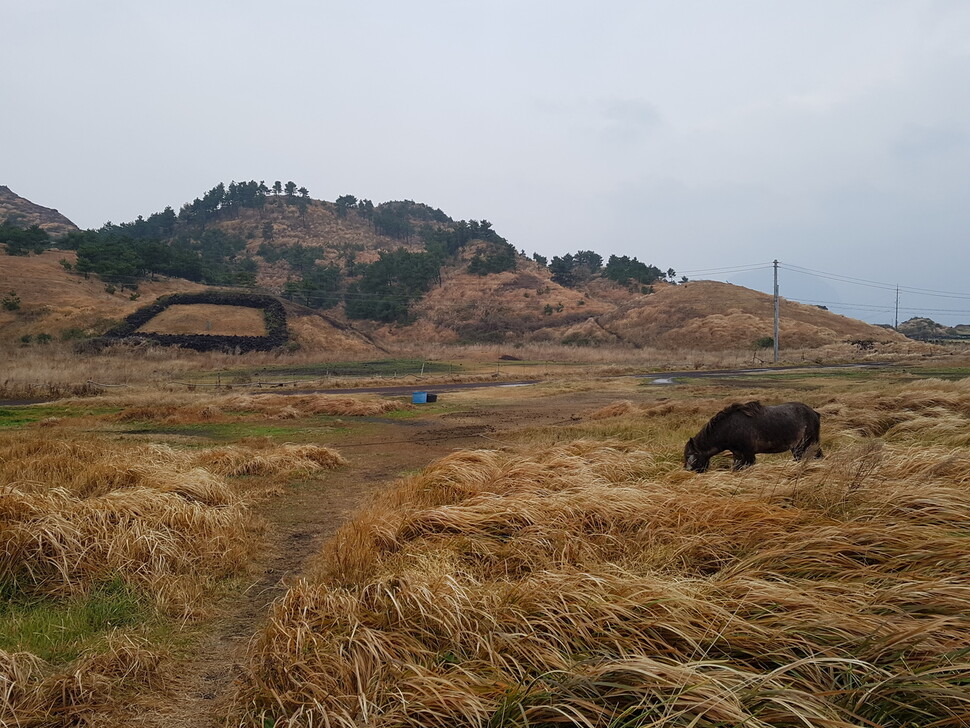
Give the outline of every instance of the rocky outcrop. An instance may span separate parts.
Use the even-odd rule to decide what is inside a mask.
[[[28,227],[36,224],[53,236],[57,237],[79,229],[74,223],[55,209],[44,207],[19,196],[6,186],[0,185],[0,222],[8,221],[20,227]]]

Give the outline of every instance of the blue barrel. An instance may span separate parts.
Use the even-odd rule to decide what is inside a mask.
[[[428,395],[427,391],[417,391],[412,393],[412,404],[423,404],[427,403]]]

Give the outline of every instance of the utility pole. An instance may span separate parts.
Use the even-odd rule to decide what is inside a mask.
[[[899,300],[899,287],[897,283],[896,289],[895,308],[894,325],[894,329],[898,331],[898,322]]]
[[[774,354],[774,362],[778,364],[779,358],[779,332],[780,328],[779,321],[779,310],[780,312],[779,302],[778,265],[779,263],[776,258],[773,262],[774,276],[774,334],[773,338]]]

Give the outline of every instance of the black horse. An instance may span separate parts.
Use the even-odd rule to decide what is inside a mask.
[[[820,428],[820,414],[802,402],[793,402],[772,406],[765,406],[755,400],[744,404],[732,404],[717,414],[693,437],[687,441],[684,451],[684,467],[695,472],[706,472],[711,457],[725,450],[731,451],[733,458],[733,469],[739,470],[755,463],[755,453],[778,453],[790,450],[797,461],[807,452],[813,449],[816,459],[823,456],[819,442]]]

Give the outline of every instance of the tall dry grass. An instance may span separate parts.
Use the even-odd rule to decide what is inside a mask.
[[[309,444],[289,444],[274,445],[266,443],[262,446],[236,445],[209,449],[197,456],[195,461],[210,471],[225,476],[259,475],[270,476],[285,474],[307,473],[333,469],[347,464],[347,460],[336,451],[328,447]]]
[[[568,363],[666,371],[739,368],[751,366],[762,366],[770,362],[771,352],[750,347],[725,347],[715,351],[704,345],[695,347],[679,345],[661,347],[622,345],[571,346],[549,342],[530,342],[512,345],[492,344],[455,344],[413,339],[389,343],[389,351],[401,357],[436,360],[498,361],[502,355],[511,355],[523,360],[535,362]],[[933,354],[934,347],[917,342],[908,342],[880,344],[877,349],[865,352],[849,342],[813,347],[781,348],[780,363],[792,365],[866,361],[895,361]]]
[[[91,435],[62,438],[45,431],[5,433],[0,437],[0,586],[30,613],[33,604],[81,601],[104,584],[120,581],[157,612],[181,619],[197,617],[209,611],[208,599],[217,581],[244,573],[259,543],[262,525],[227,481],[193,464],[191,455],[168,448],[126,444]],[[30,652],[0,652],[0,724],[24,726],[75,725],[108,706],[124,690],[156,684],[163,655],[130,630],[123,629],[109,637],[106,648],[95,641],[80,658],[61,664],[49,664]],[[46,626],[52,644],[59,640],[56,621]],[[1,612],[4,620],[19,619],[9,605]]]
[[[226,478],[240,475],[272,476],[302,474],[335,468],[345,462],[338,452],[319,446],[250,442],[228,447],[191,450],[114,440],[95,435],[65,435],[37,430],[0,434],[0,587],[22,604],[82,600],[105,583],[121,582],[163,616],[192,621],[212,612],[211,598],[219,582],[246,574],[262,542],[263,523],[248,506],[250,487]],[[75,725],[111,705],[124,691],[150,687],[162,680],[163,655],[132,628],[107,636],[107,646],[93,645],[79,659],[52,665],[28,651],[10,652],[0,649],[0,724],[24,726]]]
[[[542,447],[535,438],[515,450],[456,452],[411,478],[339,532],[308,576],[277,603],[252,652],[235,708],[239,725],[314,726],[548,726],[564,724],[594,726],[955,726],[970,723],[970,455],[965,445],[917,427],[877,440],[863,433],[869,417],[913,415],[911,423],[933,411],[954,430],[965,425],[966,382],[923,382],[891,392],[825,403],[826,460],[797,463],[771,456],[738,474],[723,468],[699,476],[682,470],[673,448],[697,423],[696,403],[669,401],[584,424],[589,432],[650,419],[658,439],[582,440]],[[674,435],[660,434],[664,420]]]
[[[201,608],[198,600],[211,580],[238,573],[257,547],[260,526],[239,494],[222,478],[198,465],[199,453],[176,451],[170,447],[124,443],[95,436],[59,437],[46,431],[0,436],[0,520],[5,525],[1,533],[0,580],[17,584],[20,589],[36,593],[64,595],[86,591],[98,582],[117,576],[153,595],[161,608],[181,614]]]
[[[0,354],[0,369],[3,373],[0,382],[0,399],[28,398],[20,393],[50,387],[63,396],[71,396],[70,388],[83,387],[89,381],[109,386],[142,385],[163,386],[187,377],[196,377],[201,372],[217,372],[247,367],[272,369],[272,366],[310,364],[321,361],[320,353],[308,351],[289,352],[285,351],[255,352],[239,355],[217,352],[198,352],[159,346],[110,348],[100,353],[77,353],[73,342],[56,342],[51,344],[26,347],[4,346]],[[341,358],[348,361],[373,359],[374,353],[348,352]]]
[[[401,399],[383,399],[376,397],[315,394],[299,395],[261,394],[233,394],[191,391],[171,392],[144,391],[102,395],[89,403],[93,405],[122,407],[120,412],[104,415],[102,419],[118,422],[158,422],[167,424],[214,423],[294,419],[325,415],[332,416],[374,416],[413,408]]]
[[[86,725],[89,719],[117,699],[118,691],[160,686],[162,679],[162,655],[128,635],[115,635],[110,639],[108,649],[88,654],[69,666],[51,666],[29,653],[8,653],[0,650],[0,725],[27,728]]]
[[[351,397],[347,396],[314,394],[298,395],[251,394],[231,396],[221,401],[221,405],[224,409],[255,412],[276,418],[303,417],[315,415],[354,416],[373,416],[411,408],[410,404],[397,400],[360,396]]]

